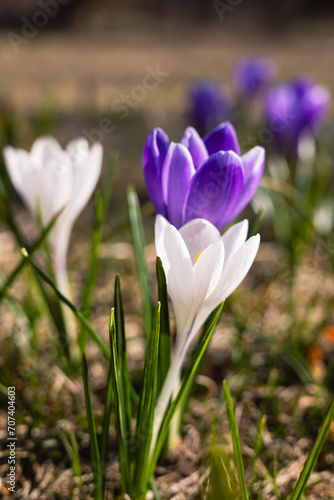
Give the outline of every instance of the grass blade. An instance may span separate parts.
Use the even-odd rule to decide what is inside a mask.
[[[330,427],[334,417],[334,399],[330,406],[329,410],[321,427],[303,468],[290,496],[290,500],[296,500],[300,499],[307,484],[308,480],[317,461],[319,455],[322,449],[328,434]]]
[[[81,310],[87,319],[89,319],[91,313],[94,288],[97,275],[98,265],[98,250],[102,238],[103,208],[103,201],[100,193],[96,191],[95,198],[95,216],[93,238],[90,259],[90,263],[87,276],[83,290],[81,302]]]
[[[302,383],[306,386],[314,383],[314,381],[304,357],[296,350],[289,346],[289,350],[284,351],[284,358],[288,365],[293,369],[300,379]]]
[[[150,476],[147,473],[148,469],[147,465],[148,461],[153,431],[154,413],[156,402],[157,391],[159,342],[160,334],[160,303],[158,302],[154,315],[146,354],[143,377],[141,388],[138,412],[135,441],[136,449],[134,478],[135,496],[145,495]]]
[[[117,337],[114,310],[112,308],[110,316],[109,332],[110,338],[111,360],[112,372],[111,374],[114,396],[116,419],[116,427],[120,458],[119,459],[123,494],[124,493],[129,493],[131,484],[130,481],[130,454],[129,450],[131,443],[131,441],[127,435],[124,423],[124,411],[120,391],[119,368],[116,337]]]
[[[157,256],[156,263],[156,270],[158,289],[158,299],[161,305],[160,320],[160,332],[159,351],[158,374],[158,396],[162,387],[170,365],[171,351],[171,342],[169,318],[169,313],[167,289],[165,273],[163,268],[161,259]]]
[[[43,243],[55,224],[59,215],[62,212],[60,212],[55,215],[47,226],[42,231],[40,236],[33,245],[31,245],[28,249],[29,254],[32,255],[36,252]],[[3,285],[0,290],[0,301],[5,293],[6,289],[10,287],[18,275],[27,263],[27,260],[24,256],[18,265],[7,279]]]
[[[72,476],[78,478],[79,487],[81,488],[83,484],[80,457],[78,449],[75,435],[73,431],[71,431],[70,436],[70,442],[62,430],[59,430],[59,436],[66,451],[71,461],[72,472]]]
[[[84,386],[85,402],[87,417],[90,441],[91,456],[92,462],[92,467],[94,479],[94,494],[95,500],[103,500],[103,496],[102,479],[100,457],[97,438],[94,418],[89,384],[88,370],[87,363],[85,355],[83,355],[82,360],[82,373]]]
[[[234,409],[232,400],[226,379],[223,383],[224,394],[225,398],[230,430],[232,435],[233,448],[234,452],[235,461],[238,473],[240,487],[243,500],[247,500],[249,499],[247,490],[245,474],[241,450],[240,439],[235,417]]]
[[[224,301],[217,311],[214,317],[204,330],[199,341],[196,349],[193,354],[182,381],[178,392],[175,398],[167,408],[165,412],[158,436],[157,442],[154,449],[150,463],[150,475],[153,475],[154,469],[161,451],[166,439],[171,421],[176,411],[183,399],[194,377],[197,372],[197,368],[203,358],[216,325],[220,317],[223,307]]]
[[[106,346],[96,333],[82,313],[59,291],[53,281],[35,264],[29,256],[26,249],[21,249],[24,256],[29,262],[32,267],[36,272],[40,278],[46,282],[55,292],[59,300],[69,307],[82,326],[84,326],[91,337],[97,344],[100,348],[106,358],[110,360],[110,352]]]
[[[124,314],[122,297],[121,293],[120,278],[117,274],[115,278],[114,295],[114,316],[115,322],[116,342],[118,362],[119,388],[123,411],[122,415],[124,428],[128,441],[131,441],[132,436],[131,427],[131,397],[127,358],[126,341],[124,319]]]
[[[254,450],[254,455],[252,459],[251,470],[251,477],[255,477],[255,469],[256,461],[259,457],[262,444],[262,440],[263,434],[266,424],[267,419],[264,415],[261,420],[258,434]]]
[[[144,248],[145,244],[144,239],[144,234],[141,213],[137,194],[133,187],[129,187],[127,193],[129,211],[129,215],[133,239],[139,275],[139,279],[143,297],[144,305],[145,329],[145,335],[148,336],[149,334],[152,322],[152,314],[153,310],[150,292],[148,272],[145,259]]]
[[[104,484],[107,456],[108,445],[109,429],[111,416],[112,406],[112,366],[110,358],[108,373],[105,402],[104,403],[104,412],[102,426],[102,432],[100,450],[101,466],[101,470]]]
[[[99,247],[102,239],[103,217],[103,201],[100,193],[96,191],[95,198],[95,217],[93,237],[90,259],[90,262],[87,277],[84,285],[81,302],[81,311],[88,320],[91,316],[93,297],[99,264],[98,255]],[[86,330],[82,327],[78,338],[79,346],[82,353],[85,350],[87,338],[86,337]]]

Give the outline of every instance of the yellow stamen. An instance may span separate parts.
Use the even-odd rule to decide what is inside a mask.
[[[201,255],[201,252],[197,254],[196,261],[196,263]]]

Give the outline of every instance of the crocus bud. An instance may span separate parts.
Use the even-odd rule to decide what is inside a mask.
[[[187,128],[180,143],[169,143],[166,134],[160,129],[154,129],[148,138],[144,149],[143,162],[144,173],[148,191],[156,213],[162,215],[177,228],[194,219],[201,218],[208,220],[220,231],[234,220],[250,201],[258,187],[262,176],[265,162],[264,148],[257,146],[241,157],[236,132],[231,124],[227,122],[219,125],[202,139],[193,127]]]
[[[298,146],[301,139],[305,137],[314,137],[322,123],[329,105],[330,96],[328,91],[321,86],[317,85],[307,78],[300,78],[295,80],[281,84],[270,90],[265,100],[265,120],[273,135],[273,144],[278,151],[286,156],[289,160],[296,161],[298,156]]]
[[[91,148],[85,138],[71,141],[64,151],[54,138],[47,136],[36,139],[29,153],[22,149],[15,149],[9,146],[4,148],[4,158],[9,175],[15,188],[34,217],[39,203],[39,205],[44,225],[48,224],[58,211],[63,210],[50,234],[49,238],[58,286],[64,295],[70,296],[66,270],[66,257],[73,224],[87,203],[95,188],[101,171],[103,153],[101,144],[96,143]]]

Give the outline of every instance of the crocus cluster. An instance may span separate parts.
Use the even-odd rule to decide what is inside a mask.
[[[44,226],[48,224],[59,211],[63,210],[50,234],[49,238],[58,286],[64,295],[69,296],[70,294],[67,277],[66,264],[68,247],[73,224],[87,203],[95,188],[101,171],[103,153],[101,144],[96,143],[90,148],[86,139],[78,139],[71,141],[64,151],[54,138],[46,136],[38,139],[34,142],[30,152],[8,146],[4,150],[4,158],[9,175],[15,188],[34,217],[39,206]]]
[[[209,80],[199,80],[199,81],[192,83],[188,91],[188,112],[190,123],[203,134],[220,123],[228,119],[231,113],[231,104],[225,91],[218,82]]]
[[[268,85],[273,79],[277,70],[275,64],[271,59],[263,57],[250,57],[238,59],[235,63],[233,70],[233,81],[237,94],[244,99],[249,99],[254,97]]]
[[[202,139],[193,127],[187,128],[180,143],[169,142],[169,138],[161,128],[154,129],[146,141],[143,156],[143,167],[147,188],[156,213],[162,215],[177,228],[196,218],[204,218],[217,227],[220,231],[233,221],[250,201],[259,185],[263,172],[265,160],[265,153],[262,147],[256,146],[241,157],[237,136],[233,126],[227,122],[219,125]]]
[[[246,241],[249,221],[245,220],[229,228],[222,236],[214,225],[202,218],[192,220],[178,230],[159,214],[156,219],[155,230],[155,241],[157,255],[161,258],[166,275],[167,289],[173,305],[177,334],[170,367],[157,403],[155,427],[155,436],[158,431],[162,416],[172,394],[179,375],[184,358],[192,341],[210,313],[236,289],[248,273],[258,251],[260,239],[259,234]]]
[[[267,125],[273,133],[275,147],[289,159],[295,162],[298,156],[298,145],[303,137],[313,137],[322,123],[329,105],[329,92],[308,78],[299,78],[294,80],[281,84],[271,89],[268,94],[265,101],[265,118]]]

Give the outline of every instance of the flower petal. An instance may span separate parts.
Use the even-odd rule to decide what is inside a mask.
[[[253,197],[259,185],[262,178],[265,164],[265,149],[257,145],[241,157],[244,169],[244,184],[242,192],[238,202],[232,210],[231,216],[231,220],[238,216],[241,211],[243,210]]]
[[[143,157],[143,167],[146,184],[148,192],[156,213],[159,213],[166,216],[166,210],[163,202],[161,180],[161,176],[162,168],[166,155],[169,143],[168,137],[163,130],[159,128],[155,128],[148,137],[144,148]]]
[[[232,257],[225,265],[219,281],[214,291],[205,301],[199,311],[194,322],[193,329],[199,328],[211,312],[236,289],[246,276],[254,260],[258,250],[260,241],[260,236],[257,234],[249,239]]]
[[[258,233],[245,242],[226,263],[218,285],[211,297],[207,300],[211,300],[215,303],[214,307],[224,300],[236,289],[246,276],[254,260],[258,250],[260,242],[260,237]]]
[[[162,170],[162,175],[161,179],[163,199],[167,208],[167,213],[168,219],[175,227],[179,228],[182,224],[182,218],[183,210],[191,179],[195,172],[192,158],[190,153],[186,147],[172,142],[169,147]]]
[[[157,239],[158,232],[155,239],[157,255],[161,258],[166,276],[168,292],[173,304],[178,335],[186,336],[188,324],[193,320],[190,316],[192,308],[194,295],[194,285],[193,268],[187,248],[180,234],[175,227],[167,223]]]
[[[180,228],[179,231],[188,249],[191,259],[193,265],[195,265],[197,255],[202,252],[210,245],[214,243],[220,239],[220,234],[217,228],[212,224],[208,221],[204,219],[193,219]]]
[[[56,139],[51,136],[43,136],[36,139],[33,144],[30,153],[30,158],[33,165],[37,168],[44,168],[49,161],[53,161],[57,158],[63,156],[63,151],[60,145]]]
[[[221,240],[218,240],[203,251],[196,262],[194,268],[194,285],[195,289],[194,300],[194,313],[196,314],[204,301],[212,294],[220,279],[223,270],[225,253],[224,246]]]
[[[71,172],[72,176],[72,182],[71,197],[69,202],[65,209],[60,216],[57,225],[55,233],[55,244],[61,246],[67,250],[73,225],[75,221],[88,202],[97,184],[101,171],[102,167],[103,149],[100,143],[93,144],[89,151],[88,142],[87,145],[88,149],[82,149],[84,143],[80,141],[73,142],[68,146],[72,161],[78,163],[72,166]],[[86,150],[86,157],[84,155]]]
[[[238,203],[243,187],[244,180],[243,167],[241,160],[235,153],[230,151],[226,152],[219,152],[210,156],[208,160],[198,169],[193,178],[191,183],[189,193],[186,202],[184,220],[187,222],[195,218],[204,218],[208,220],[220,230],[230,223],[234,217],[234,208]]]
[[[232,124],[228,122],[224,122],[219,125],[206,135],[203,140],[209,154],[211,155],[220,151],[226,151],[230,150],[235,152],[236,154],[240,155],[240,151],[236,132]]]
[[[185,131],[184,135],[180,142],[183,145],[188,149],[192,157],[195,169],[197,170],[199,166],[203,164],[209,156],[205,145],[203,141],[196,130],[192,127],[188,127]]]
[[[245,242],[247,238],[248,230],[248,220],[246,219],[230,227],[223,235],[221,239],[224,245],[225,251],[225,262],[226,264],[235,253]]]
[[[169,223],[166,219],[166,218],[159,214],[156,216],[155,223],[155,241],[158,241],[163,230]]]

